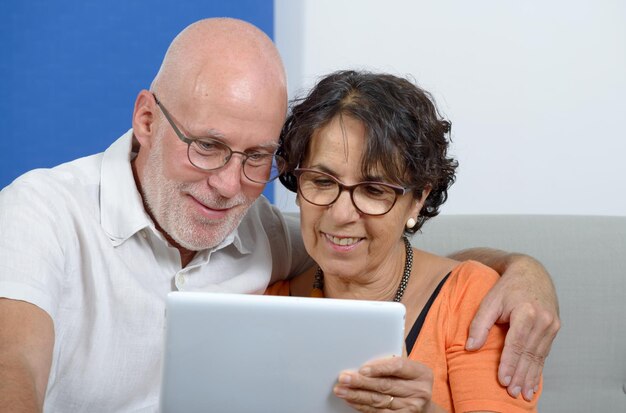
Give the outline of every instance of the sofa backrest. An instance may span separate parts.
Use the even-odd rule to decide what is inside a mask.
[[[529,254],[542,262],[553,278],[559,298],[562,327],[553,345],[544,370],[544,391],[539,403],[539,412],[626,412],[626,217],[509,215],[452,215],[436,217],[427,222],[419,233],[412,238],[414,247],[442,254],[470,247],[483,246]]]

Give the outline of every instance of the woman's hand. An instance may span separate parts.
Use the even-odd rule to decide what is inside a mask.
[[[433,380],[433,375],[430,368],[416,361],[403,357],[391,357],[368,362],[357,371],[342,371],[334,390],[335,395],[345,400],[355,409],[362,412],[430,412]]]

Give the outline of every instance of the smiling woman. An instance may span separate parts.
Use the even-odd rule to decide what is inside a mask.
[[[464,349],[471,320],[481,300],[499,277],[494,271],[474,261],[459,262],[412,248],[406,236],[418,230],[426,220],[437,215],[455,178],[456,161],[447,155],[450,123],[440,117],[430,95],[405,79],[386,74],[340,70],[323,78],[302,101],[295,105],[283,129],[281,153],[287,161],[288,173],[280,179],[290,189],[297,192],[302,234],[307,251],[320,267],[289,281],[271,286],[269,293],[385,301],[401,301],[406,307],[406,358],[378,360],[357,372],[343,372],[334,393],[359,411],[368,412],[374,409],[401,410],[410,406],[422,412],[450,411],[454,412],[483,411],[519,412],[534,411],[540,387],[531,401],[510,397],[497,380],[498,364],[507,328],[501,325],[493,327],[486,344],[479,352],[469,352]]]

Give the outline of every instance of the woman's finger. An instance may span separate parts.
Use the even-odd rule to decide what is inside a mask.
[[[334,394],[351,404],[368,406],[380,409],[391,409],[392,405],[395,401],[397,403],[402,400],[391,395],[370,391],[345,387],[338,385],[334,388]]]
[[[431,370],[428,367],[414,360],[409,359],[405,357],[397,357],[390,357],[373,360],[365,364],[359,369],[359,373],[368,377],[396,377],[402,379],[411,380],[419,378],[426,372]]]
[[[361,390],[378,394],[382,394],[397,397],[409,397],[415,394],[421,386],[421,380],[415,378],[409,379],[404,379],[391,376],[377,377],[370,377],[363,375],[358,372],[347,371],[341,373],[338,379],[338,385],[347,388],[355,390]]]

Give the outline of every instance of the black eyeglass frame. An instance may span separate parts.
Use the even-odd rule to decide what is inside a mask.
[[[234,150],[224,143],[218,140],[209,138],[189,138],[183,134],[174,121],[173,117],[153,92],[152,95],[155,101],[179,139],[188,145],[187,152],[188,159],[192,166],[203,171],[214,171],[226,166],[234,154],[239,154],[243,157],[242,164],[242,170],[245,177],[252,182],[260,184],[265,184],[271,182],[280,176],[284,171],[286,161],[279,155],[275,153],[271,154],[267,153],[267,154],[260,153],[250,154],[243,152]],[[204,168],[197,165],[193,162],[190,155],[191,145],[198,141],[207,142],[216,144],[227,149],[228,153],[223,164],[215,168]],[[278,174],[268,180],[259,181],[252,178],[247,175],[245,165],[248,159],[252,156],[259,156],[259,155],[278,160],[280,160],[283,165]]]
[[[347,185],[343,183],[337,178],[330,174],[315,169],[305,168],[298,168],[293,171],[293,175],[298,179],[298,186],[297,190],[304,200],[313,205],[320,206],[329,206],[335,203],[342,193],[342,192],[347,191],[349,192],[351,201],[353,205],[360,213],[371,216],[381,216],[390,212],[396,204],[399,197],[404,195],[410,191],[410,189],[404,187],[383,182],[371,181],[364,181],[351,185]],[[358,207],[354,199],[354,192],[356,188],[363,185],[380,185],[392,189],[396,195],[393,202],[386,212],[375,214],[364,212]],[[300,177],[304,172],[310,172],[319,174],[327,177],[335,182],[338,186],[339,190],[335,198],[330,202],[321,204],[313,202],[306,198],[301,190]]]

